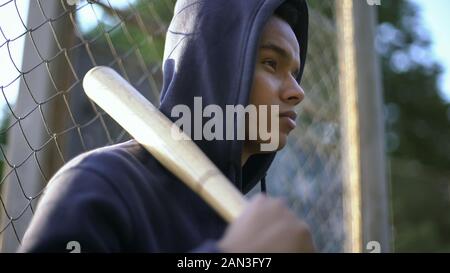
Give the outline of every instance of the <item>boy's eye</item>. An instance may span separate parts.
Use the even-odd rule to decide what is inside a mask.
[[[277,66],[277,65],[276,61],[272,60],[267,60],[263,61],[263,64],[270,66],[273,70],[276,70]]]

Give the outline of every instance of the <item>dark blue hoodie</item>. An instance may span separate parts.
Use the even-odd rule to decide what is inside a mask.
[[[223,234],[227,224],[209,206],[166,169],[135,141],[131,140],[124,143],[98,149],[78,156],[56,173],[48,185],[29,228],[25,234],[19,252],[67,252],[68,243],[75,240],[83,252],[183,252],[194,251],[209,252],[217,251],[216,242]],[[259,38],[265,24],[283,0],[177,0],[174,16],[167,33],[163,69],[164,81],[160,102],[160,110],[170,118],[172,107],[181,103],[193,108],[194,97],[202,97],[203,105],[216,104],[225,109],[225,105],[247,105],[251,88]],[[276,153],[256,155],[250,157],[245,165],[241,168],[242,141],[197,140],[196,143],[241,192],[246,193],[264,177]],[[300,44],[301,70],[299,81],[303,71],[306,56],[308,17],[306,3],[300,2],[301,13],[298,25],[292,26]]]

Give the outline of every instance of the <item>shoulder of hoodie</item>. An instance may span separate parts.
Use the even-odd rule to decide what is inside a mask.
[[[55,173],[47,186],[50,187],[57,183],[60,188],[63,184],[82,183],[80,184],[92,183],[90,189],[95,190],[107,186],[114,188],[120,192],[124,188],[126,193],[133,188],[144,186],[135,184],[144,182],[151,187],[160,180],[164,172],[165,168],[154,168],[159,164],[154,157],[150,154],[138,143],[134,140],[130,140],[125,142],[96,149],[79,155],[68,162],[59,170]],[[71,174],[69,179],[67,174]]]

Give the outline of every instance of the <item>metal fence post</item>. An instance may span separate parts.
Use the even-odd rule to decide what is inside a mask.
[[[342,137],[344,176],[344,208],[345,220],[348,238],[345,250],[351,252],[378,251],[387,252],[391,250],[390,240],[391,234],[389,220],[388,190],[387,186],[384,135],[383,103],[380,67],[375,49],[376,19],[376,8],[365,1],[344,0],[336,1],[338,32],[340,97],[341,101]]]

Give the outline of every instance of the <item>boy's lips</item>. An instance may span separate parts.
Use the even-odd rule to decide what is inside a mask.
[[[289,110],[291,111],[287,111],[280,113],[280,117],[288,117],[294,121],[295,121],[297,117],[297,113],[296,115],[295,111]]]
[[[290,110],[291,111],[287,111],[280,113],[280,119],[286,119],[288,123],[289,127],[293,128],[292,129],[296,127],[296,123],[295,121],[297,117],[297,115],[294,111]]]

